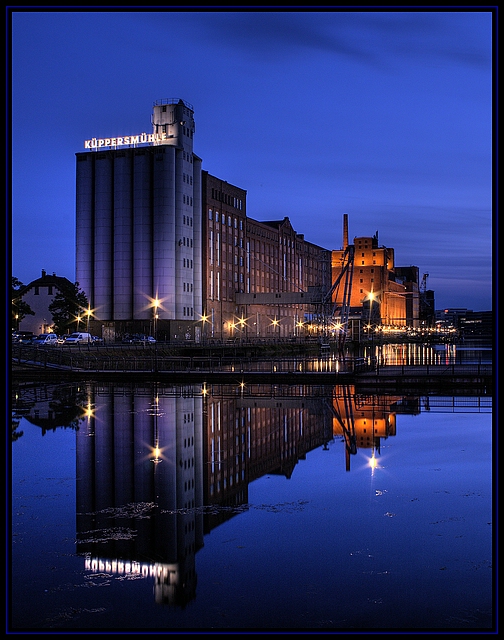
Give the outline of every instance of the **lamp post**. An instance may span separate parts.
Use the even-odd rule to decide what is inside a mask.
[[[302,337],[301,330],[304,325],[304,323],[300,320],[299,319],[296,323],[295,327],[296,329],[296,338],[298,339]]]
[[[278,327],[278,341],[280,338],[280,321],[275,315],[275,317],[272,321],[271,319],[271,323],[274,327]]]
[[[369,292],[368,297],[369,303],[369,315],[368,324],[371,325],[372,311],[372,303],[374,299],[375,301],[375,296],[373,292]]]
[[[154,341],[155,353],[155,373],[158,369],[157,354],[157,330],[158,312],[159,300],[156,298],[153,303],[153,308],[154,330],[154,337],[155,343]]]
[[[158,312],[159,300],[156,298],[153,303],[153,309],[154,329],[154,338],[157,343],[157,328]]]
[[[238,319],[238,323],[240,327],[241,331],[241,340],[243,343],[243,333],[245,329],[245,341],[247,338],[247,332],[246,334],[247,327],[247,322],[248,318],[244,318],[243,315]]]
[[[92,314],[91,310],[89,305],[88,304],[88,308],[86,311],[86,331],[88,335],[87,336],[87,342],[88,350],[90,349],[90,345],[89,330],[90,317]]]
[[[207,316],[205,311],[201,317],[202,329],[202,341],[204,345],[206,342],[206,324],[209,320],[209,316]]]

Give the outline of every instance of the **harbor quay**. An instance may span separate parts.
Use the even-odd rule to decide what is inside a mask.
[[[286,351],[265,347],[253,350],[249,347],[201,348],[172,349],[161,345],[96,347],[40,348],[16,344],[12,350],[12,377],[17,381],[34,379],[120,379],[129,378],[175,382],[197,383],[202,381],[219,383],[226,382],[242,385],[255,383],[280,384],[352,384],[371,391],[386,390],[404,391],[421,388],[428,392],[444,391],[492,394],[494,378],[492,362],[423,361],[412,364],[408,361],[386,365],[376,356],[349,355],[341,357],[332,352],[326,353],[310,349],[287,355]]]

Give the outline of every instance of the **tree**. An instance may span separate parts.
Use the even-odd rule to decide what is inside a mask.
[[[55,333],[61,335],[69,331],[76,331],[79,327],[79,323],[82,319],[88,308],[88,301],[84,292],[79,289],[79,283],[75,283],[57,292],[48,308],[52,315]]]
[[[19,295],[20,290],[25,286],[17,277],[12,277],[11,293],[12,329],[17,330],[21,321],[28,315],[35,315],[35,312],[31,308]]]

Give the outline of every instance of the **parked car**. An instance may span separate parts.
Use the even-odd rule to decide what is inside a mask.
[[[36,345],[56,345],[58,340],[58,336],[53,333],[48,334],[41,334],[36,337],[31,342]]]
[[[142,334],[138,335],[134,335],[131,340],[132,343],[141,344],[153,344],[157,341],[151,336],[149,336]]]
[[[12,334],[12,343],[31,344],[33,339],[36,337],[33,332],[23,331],[17,331]]]
[[[92,339],[91,334],[86,332],[74,332],[67,337],[64,343],[66,345],[76,344],[81,343],[91,343]]]
[[[94,344],[99,344],[104,342],[103,338],[102,338],[98,336],[91,336],[92,342]]]

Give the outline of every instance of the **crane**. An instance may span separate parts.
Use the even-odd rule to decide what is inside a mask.
[[[340,325],[338,333],[338,349],[342,354],[346,336],[348,330],[348,326],[352,288],[354,257],[354,245],[348,245],[345,250],[342,257],[342,268],[340,273],[325,296],[323,302],[324,305],[332,302],[335,293],[332,311],[332,318],[337,320]],[[341,300],[341,307],[338,315],[338,310],[336,301],[339,299],[338,293],[344,277],[343,292]]]
[[[427,289],[427,278],[429,277],[429,273],[424,273],[420,284],[420,292],[421,294],[425,294]]]

